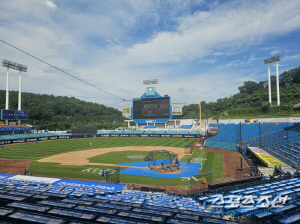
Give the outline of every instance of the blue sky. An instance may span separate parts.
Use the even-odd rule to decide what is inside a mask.
[[[214,101],[219,98],[228,97],[238,92],[238,87],[248,80],[259,82],[267,79],[267,66],[263,64],[263,59],[278,54],[282,56],[279,66],[280,73],[299,65],[300,53],[300,1],[251,1],[169,0],[171,1],[127,0],[100,1],[94,0],[29,0],[23,1],[11,0],[4,3],[0,1],[0,39],[8,42],[98,87],[127,100],[141,96],[146,88],[142,85],[143,79],[158,79],[157,92],[162,95],[169,94],[173,103],[189,104],[198,102],[199,98],[206,101]],[[115,97],[88,86],[0,42],[0,58],[28,65],[28,71],[23,77],[22,91],[35,93],[68,96],[74,96],[80,99],[119,108],[131,106],[131,101],[124,102]],[[10,71],[10,90],[18,90],[18,72]],[[6,68],[0,67],[0,89],[4,90],[6,81]],[[271,74],[275,76],[275,66],[271,66]]]

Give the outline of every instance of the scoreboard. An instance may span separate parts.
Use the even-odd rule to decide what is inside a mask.
[[[133,99],[133,119],[169,119],[170,117],[170,97],[160,97],[158,98],[143,98]]]

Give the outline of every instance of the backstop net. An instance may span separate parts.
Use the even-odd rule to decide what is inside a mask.
[[[208,184],[211,184],[212,182],[212,172],[207,173],[201,174],[190,176],[190,193],[196,192],[208,189]]]
[[[107,169],[108,173],[108,179],[105,181],[108,183],[120,183],[120,167],[116,167],[116,168],[108,170]]]
[[[166,168],[170,166],[168,165],[173,165],[177,162],[176,158],[176,154],[175,154],[172,152],[165,150],[156,150],[148,153],[147,157],[148,163],[148,167],[155,170],[163,168],[165,169]]]

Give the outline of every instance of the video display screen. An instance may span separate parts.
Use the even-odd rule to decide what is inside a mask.
[[[134,99],[133,102],[133,119],[166,119],[170,118],[170,108],[169,110],[170,102],[170,98],[168,97],[162,97],[160,98],[151,98],[145,99],[147,98],[139,99]]]
[[[1,112],[1,120],[27,120],[27,111],[17,110],[10,110],[2,109]]]

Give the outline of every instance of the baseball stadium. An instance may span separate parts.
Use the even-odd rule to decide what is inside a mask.
[[[123,115],[128,117],[128,127],[111,130],[97,130],[97,126],[72,126],[70,131],[38,131],[34,126],[22,125],[11,125],[27,119],[27,111],[10,109],[8,100],[5,109],[1,109],[1,118],[4,122],[0,128],[1,160],[0,200],[2,208],[1,215],[8,223],[32,222],[30,215],[35,215],[33,222],[40,223],[49,223],[51,219],[57,223],[74,222],[91,223],[211,223],[264,222],[278,216],[280,209],[294,209],[298,206],[297,202],[300,180],[298,152],[300,152],[299,137],[300,126],[298,122],[287,122],[279,118],[241,121],[235,120],[207,124],[206,131],[201,128],[202,119],[172,119],[173,115],[182,114],[182,108],[177,106],[172,107],[171,98],[166,95],[162,97],[154,90],[155,80],[148,80],[152,84],[140,98],[133,99],[132,108],[123,108]],[[273,208],[262,203],[246,207],[219,200],[220,195],[225,198],[243,197],[253,194],[257,197],[269,196],[277,206],[284,198],[288,204],[283,207]],[[8,61],[3,61],[3,67],[12,68]],[[129,121],[136,124],[130,127]],[[201,112],[201,102],[198,108]]]
[[[284,1],[188,1],[174,0],[154,1],[116,0],[110,1],[32,0],[22,1],[11,0],[0,3],[0,52],[1,56],[0,83],[0,224],[93,224],[104,223],[127,224],[194,224],[198,223],[241,224],[300,224],[300,69],[299,64],[300,2],[296,0]]]

